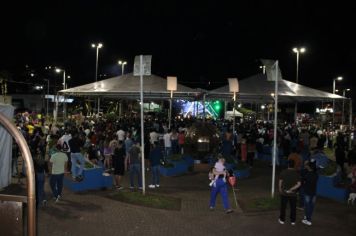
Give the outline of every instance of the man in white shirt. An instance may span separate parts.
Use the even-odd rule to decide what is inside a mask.
[[[118,131],[117,130],[116,134],[118,138],[119,143],[121,141],[123,143],[125,139],[125,131],[120,127]]]
[[[171,134],[169,130],[167,130],[169,131],[165,133],[163,137],[165,149],[165,157],[167,158],[171,153],[171,149],[172,145],[171,140]]]
[[[156,142],[158,142],[159,134],[153,129],[150,133],[150,142],[152,145]]]

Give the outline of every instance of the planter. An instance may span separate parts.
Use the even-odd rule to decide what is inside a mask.
[[[187,155],[188,156],[183,156],[182,158],[186,163],[188,166],[188,167],[192,167],[194,164],[194,160],[191,156]]]
[[[108,188],[112,187],[113,183],[113,179],[112,176],[103,176],[103,168],[93,168],[89,169],[84,169],[83,174],[84,178],[83,181],[79,182],[74,182],[71,177],[65,177],[63,182],[64,186],[75,192],[79,191],[90,190],[95,189]]]
[[[340,176],[337,174],[333,174],[335,175],[329,176],[319,175],[317,186],[317,195],[320,196],[333,199],[337,201],[344,202],[347,198],[349,194],[349,193],[348,189],[335,187],[340,181]]]
[[[238,179],[244,179],[249,177],[250,175],[250,169],[248,168],[246,169],[238,170],[234,170],[233,175],[234,173],[234,176]]]
[[[187,173],[188,169],[188,166],[186,162],[184,161],[176,161],[178,162],[173,162],[171,163],[175,166],[174,167],[166,168],[164,166],[160,166],[160,171],[161,175],[166,176],[174,176],[183,174]]]

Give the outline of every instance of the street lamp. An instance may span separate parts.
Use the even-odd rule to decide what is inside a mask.
[[[69,76],[66,77],[66,71],[63,69],[56,68],[56,70],[55,68],[56,73],[60,73],[63,72],[63,90],[67,89],[66,88],[66,78],[69,78],[71,77]],[[65,97],[63,94],[63,116],[66,117],[66,110],[65,101]]]
[[[336,90],[336,81],[340,81],[343,80],[343,77],[339,76],[339,77],[333,79],[333,94],[335,94]],[[335,99],[333,99],[333,118],[332,123],[334,127],[335,117]]]
[[[264,75],[266,72],[266,66],[262,65],[258,68],[262,69]]]
[[[120,64],[122,68],[122,74],[121,75],[125,74],[124,73],[124,67],[127,63],[128,62],[124,61],[119,60],[118,62],[119,66]]]
[[[345,101],[343,98],[342,109],[342,123],[343,125],[345,121],[344,110],[344,105]],[[343,97],[345,97],[346,93],[347,92],[351,90],[352,89],[346,88],[348,89],[343,89]]]
[[[47,97],[46,102],[46,116],[48,119],[49,104],[49,97]],[[49,96],[49,79],[44,79],[44,81],[47,81],[47,96]]]
[[[96,63],[95,78],[95,82],[97,82],[98,66],[98,65],[99,49],[103,47],[103,44],[101,43],[97,43],[99,44],[91,44],[92,48],[96,48]],[[97,102],[98,108],[97,106],[97,111],[99,114],[99,108],[100,104],[99,99],[98,97],[98,104]]]
[[[297,55],[296,60],[297,58],[296,63],[296,82],[298,85],[299,81],[299,54],[302,53],[303,53],[307,50],[303,47],[301,48],[293,48],[293,52],[296,53],[296,57]]]
[[[300,48],[295,48],[297,47],[293,48],[293,52],[296,53],[296,82],[298,85],[299,81],[299,54],[302,53],[303,53],[307,50],[304,47]],[[298,120],[297,119],[298,104],[299,103],[295,102],[295,113],[294,111],[295,119],[296,124]]]

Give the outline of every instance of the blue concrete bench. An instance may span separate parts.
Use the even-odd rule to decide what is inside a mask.
[[[339,174],[335,174],[331,176],[329,176],[319,175],[317,186],[317,195],[320,196],[333,199],[337,201],[344,202],[345,202],[348,197],[349,193],[349,190],[345,188],[340,188],[335,186],[340,182],[340,176]]]
[[[80,182],[76,182],[72,180],[72,177],[69,177],[65,176],[64,179],[64,186],[75,192],[89,190],[105,188],[109,188],[112,187],[113,183],[113,177],[111,176],[103,176],[103,168],[99,167],[95,167],[97,168],[92,168],[88,169],[84,168],[83,175],[84,179]]]
[[[183,160],[181,161],[174,161],[170,162],[175,166],[167,168],[163,166],[160,166],[160,171],[161,175],[166,176],[174,176],[183,174],[188,172],[188,164],[186,163],[187,162]]]

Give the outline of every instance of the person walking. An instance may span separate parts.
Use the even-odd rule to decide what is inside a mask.
[[[284,224],[285,222],[285,216],[287,204],[289,201],[290,207],[290,215],[291,225],[295,226],[296,218],[296,207],[297,195],[296,193],[301,184],[300,177],[296,170],[294,168],[294,161],[292,160],[288,160],[288,169],[282,171],[280,175],[279,182],[279,192],[281,196],[280,216],[278,220],[280,224]]]
[[[212,171],[215,176],[219,176],[218,177],[216,180],[214,186],[213,184],[211,188],[210,199],[210,210],[215,210],[216,198],[219,192],[220,193],[222,198],[224,208],[226,213],[228,214],[233,212],[233,211],[230,207],[229,201],[228,199],[227,184],[225,179],[224,181],[224,175],[225,177],[226,173],[225,171],[218,171],[214,168]]]
[[[62,146],[58,145],[57,146],[50,158],[49,165],[50,172],[51,174],[50,181],[50,185],[52,192],[54,198],[57,203],[61,197],[62,193],[63,185],[64,172],[65,173],[67,169],[68,158],[67,155],[63,152],[61,151],[61,147]]]
[[[313,225],[311,220],[316,200],[316,192],[318,177],[318,175],[316,171],[316,165],[315,161],[310,161],[312,162],[306,162],[305,169],[306,167],[307,172],[302,180],[304,188],[304,199],[305,201],[304,205],[305,215],[303,221],[302,219],[302,223],[307,225],[309,226]]]
[[[152,175],[151,185],[147,186],[150,188],[156,188],[160,187],[160,160],[164,159],[163,158],[163,155],[160,148],[159,147],[158,142],[155,142],[151,151],[150,150],[149,158],[151,167]]]

